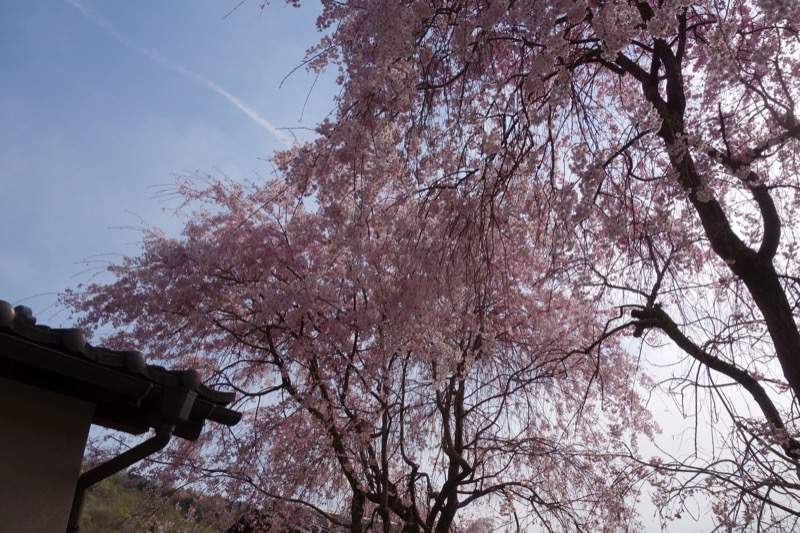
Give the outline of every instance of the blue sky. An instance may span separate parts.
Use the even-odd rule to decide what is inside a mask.
[[[160,190],[174,182],[175,176],[197,171],[253,181],[270,175],[271,168],[264,160],[277,148],[285,147],[291,133],[283,128],[310,128],[333,110],[333,74],[326,74],[314,85],[315,77],[302,68],[280,83],[302,61],[305,51],[319,38],[314,25],[318,7],[312,3],[297,10],[278,1],[261,10],[259,1],[246,1],[225,18],[240,0],[103,2],[96,0],[30,0],[4,3],[0,27],[0,206],[4,222],[0,235],[0,299],[27,305],[46,323],[57,326],[65,316],[52,307],[59,291],[88,279],[87,269],[135,252],[138,233],[130,229],[145,223],[177,232],[180,225],[164,209],[174,205],[155,198]]]

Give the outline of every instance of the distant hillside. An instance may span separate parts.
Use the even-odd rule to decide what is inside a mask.
[[[148,484],[145,480],[122,473],[107,479],[89,490],[80,523],[80,533],[140,532],[144,531],[221,533],[226,529],[214,521],[213,513],[205,511],[208,507],[197,500],[190,491],[178,490],[159,491]]]

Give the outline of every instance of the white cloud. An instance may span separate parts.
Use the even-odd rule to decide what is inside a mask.
[[[196,83],[218,94],[250,118],[255,123],[272,134],[278,140],[289,145],[291,141],[283,133],[255,110],[223,87],[199,73],[166,58],[155,50],[136,44],[125,36],[108,20],[92,11],[76,0],[66,0],[71,6],[81,13],[81,15],[92,23],[105,31],[123,46],[149,58],[165,68],[175,72]]]

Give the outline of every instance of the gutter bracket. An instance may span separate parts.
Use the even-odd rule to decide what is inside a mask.
[[[66,531],[68,533],[78,533],[80,518],[85,501],[86,491],[94,485],[114,474],[165,448],[170,441],[177,424],[185,422],[188,418],[197,395],[195,380],[190,379],[196,375],[189,374],[180,387],[165,387],[161,399],[160,410],[157,414],[157,421],[154,425],[155,429],[155,435],[149,439],[129,449],[117,456],[81,474],[78,479]]]

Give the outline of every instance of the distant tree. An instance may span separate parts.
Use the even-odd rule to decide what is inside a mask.
[[[342,87],[335,118],[320,125],[318,139],[276,156],[282,180],[247,188],[218,182],[203,190],[183,187],[186,199],[211,203],[188,221],[180,240],[148,232],[142,255],[112,269],[118,281],[67,297],[91,323],[106,321],[124,328],[116,341],[133,340],[157,353],[207,367],[251,399],[250,433],[208,447],[234,457],[241,469],[225,471],[267,496],[318,505],[340,499],[349,507],[354,531],[365,513],[402,521],[410,531],[447,531],[462,508],[487,498],[503,517],[522,516],[552,529],[623,529],[632,518],[630,491],[646,471],[658,485],[664,516],[681,513],[684,500],[700,490],[713,499],[717,524],[727,530],[798,528],[800,496],[797,400],[800,389],[800,335],[796,320],[800,283],[797,261],[798,124],[794,107],[798,94],[800,3],[781,0],[566,0],[354,2],[323,0],[322,41],[308,56],[309,68],[339,67]],[[647,471],[624,443],[651,426],[637,396],[637,368],[620,345],[631,337],[674,347],[688,362],[670,386],[702,427],[704,412],[716,422],[689,458],[652,460]]]

